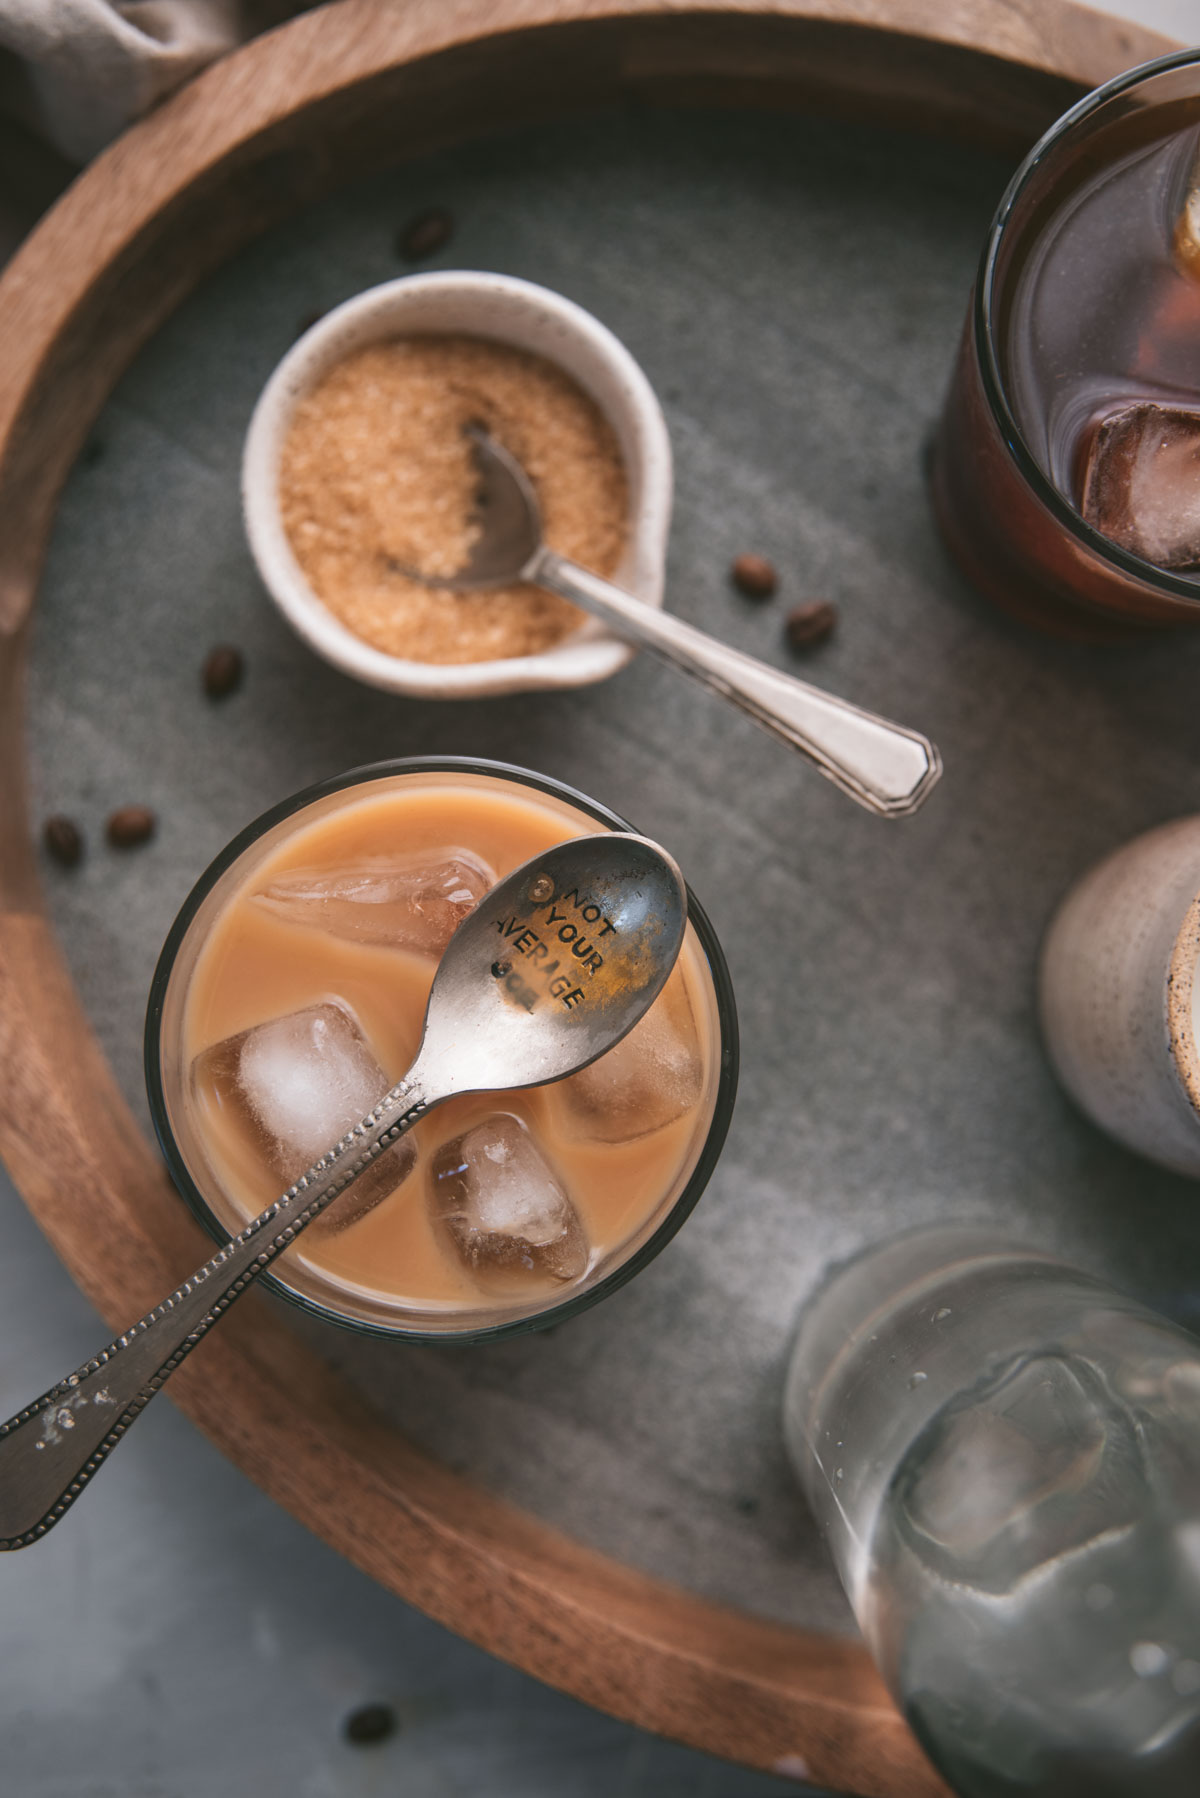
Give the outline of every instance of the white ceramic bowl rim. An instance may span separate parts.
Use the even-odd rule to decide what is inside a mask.
[[[457,332],[512,343],[557,363],[596,401],[613,426],[626,467],[630,493],[629,538],[615,578],[650,604],[662,604],[672,494],[672,463],[669,437],[659,403],[642,369],[618,338],[585,309],[548,289],[516,278],[484,272],[452,271],[404,277],[364,291],[330,311],[299,339],[275,370],[258,401],[247,433],[242,476],[243,509],[248,540],[262,578],[280,610],[311,648],[345,672],[383,689],[427,697],[461,697],[588,684],[620,671],[634,653],[589,619],[564,642],[536,655],[465,664],[430,664],[387,655],[356,636],[321,603],[301,572],[283,527],[278,500],[278,464],[292,409],[333,363],[360,345],[408,333]]]

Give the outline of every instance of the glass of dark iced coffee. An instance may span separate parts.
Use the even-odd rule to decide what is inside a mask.
[[[616,815],[557,782],[501,764],[455,758],[378,764],[307,790],[254,822],[204,874],[171,931],[154,980],[147,1025],[147,1079],[154,1122],[177,1185],[203,1222],[223,1239],[241,1229],[376,1103],[413,1062],[433,974],[453,930],[497,879],[553,844],[603,828],[628,828]],[[704,1187],[726,1134],[736,1082],[736,1021],[725,962],[708,921],[689,895],[689,924],[678,963],[660,997],[630,1034],[591,1066],[543,1088],[461,1096],[433,1109],[282,1255],[269,1279],[286,1296],[332,1320],[381,1334],[464,1340],[541,1325],[596,1301],[643,1267],[679,1227]],[[567,980],[592,950],[587,915],[567,910],[554,938]]]
[[[1059,120],[1019,168],[999,207],[985,249],[935,450],[931,485],[937,519],[948,546],[972,582],[1007,611],[1060,634],[1097,641],[1127,635],[1131,627],[1200,623],[1200,51],[1146,63],[1097,90]]]

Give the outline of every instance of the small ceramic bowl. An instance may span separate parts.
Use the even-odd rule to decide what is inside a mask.
[[[300,338],[274,372],[256,405],[247,436],[243,465],[243,508],[249,543],[263,581],[286,619],[315,651],[341,670],[381,689],[429,698],[457,698],[586,685],[611,677],[629,662],[634,652],[590,619],[552,649],[523,657],[450,665],[410,661],[379,651],[348,630],[320,601],[302,574],[283,529],[278,496],[278,465],[294,408],[334,363],[368,344],[405,335],[460,334],[489,339],[544,357],[560,366],[595,401],[614,429],[627,477],[629,501],[628,540],[614,580],[646,602],[661,607],[672,496],[672,459],[667,427],[653,389],[637,363],[616,337],[585,310],[544,287],[491,273],[449,272],[403,278],[366,291],[332,310]]]

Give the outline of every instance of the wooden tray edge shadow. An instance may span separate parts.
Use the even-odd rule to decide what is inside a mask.
[[[0,504],[8,524],[0,550],[0,1154],[60,1258],[115,1331],[156,1302],[209,1252],[121,1097],[80,1004],[42,906],[26,803],[21,705],[30,617],[58,493],[87,430],[132,355],[182,298],[240,244],[361,167],[400,159],[511,124],[622,99],[803,106],[939,131],[1018,152],[1076,96],[1124,67],[1176,47],[1166,39],[1060,0],[1016,10],[1004,0],[946,9],[938,0],[786,0],[770,6],[637,0],[340,0],[274,31],[216,66],[123,137],[74,183],[0,278]],[[251,1294],[175,1378],[171,1393],[217,1445],[299,1520],[372,1576],[459,1633],[573,1695],[625,1719],[734,1760],[877,1798],[946,1798],[859,1643],[802,1633],[720,1607],[598,1555],[457,1477],[401,1439]]]

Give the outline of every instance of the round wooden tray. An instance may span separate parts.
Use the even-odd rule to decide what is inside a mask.
[[[41,901],[27,815],[21,706],[30,616],[59,490],[93,419],[133,354],[196,283],[242,243],[356,171],[521,122],[629,100],[802,108],[928,131],[1017,155],[1074,97],[1121,68],[1170,48],[1162,39],[1065,3],[1017,11],[1001,0],[948,9],[935,0],[789,0],[769,7],[557,0],[344,0],[293,22],[219,65],[132,131],[75,183],[0,279],[0,497],[7,522],[0,563],[0,1151],[56,1251],[114,1329],[149,1307],[208,1252],[124,1102],[75,991]],[[250,1297],[177,1376],[172,1393],[206,1433],[276,1499],[372,1576],[464,1635],[554,1684],[627,1719],[722,1755],[880,1798],[943,1792],[856,1642],[792,1629],[711,1603],[591,1551],[460,1477],[407,1443],[266,1305]]]

